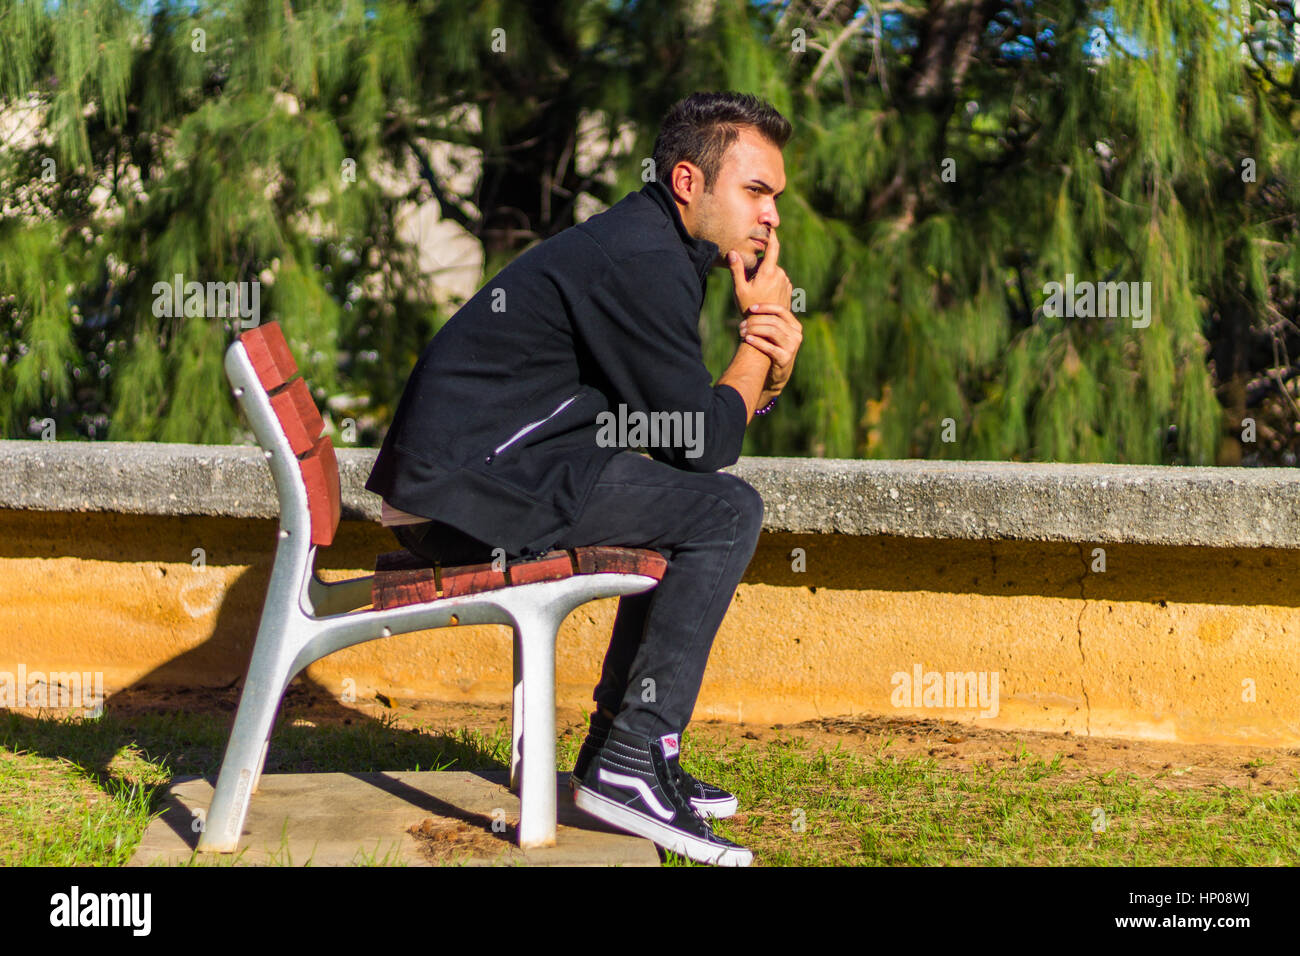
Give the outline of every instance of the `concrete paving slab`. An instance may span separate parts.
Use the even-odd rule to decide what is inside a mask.
[[[191,776],[176,778],[165,795],[165,813],[151,824],[128,865],[290,865],[295,866],[406,865],[414,866],[469,865],[659,866],[659,853],[650,841],[624,834],[595,821],[573,805],[565,772],[557,774],[558,845],[522,851],[515,842],[520,800],[506,788],[506,771],[472,772],[317,773],[264,775],[253,797],[237,854],[198,854],[196,849],[200,825],[213,796],[214,780]]]

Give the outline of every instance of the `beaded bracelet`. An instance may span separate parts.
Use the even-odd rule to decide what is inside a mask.
[[[754,414],[757,415],[765,415],[773,409],[777,401],[777,397],[772,398],[768,404],[761,409],[757,409]]]

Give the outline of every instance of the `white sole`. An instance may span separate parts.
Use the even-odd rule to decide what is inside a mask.
[[[579,784],[574,797],[575,805],[598,819],[638,836],[644,837],[667,850],[700,862],[724,866],[748,866],[752,861],[752,852],[742,847],[721,847],[693,837],[663,823],[652,819]]]
[[[711,801],[691,799],[692,805],[704,816],[714,818],[725,818],[734,815],[738,808],[738,800],[734,796],[729,799]]]

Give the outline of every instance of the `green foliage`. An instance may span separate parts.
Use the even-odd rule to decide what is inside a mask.
[[[786,153],[791,198],[783,211],[783,265],[808,296],[804,343],[782,416],[798,416],[798,427],[750,429],[747,453],[843,454],[824,407],[844,386],[856,418],[849,455],[1214,464],[1245,413],[1271,419],[1271,455],[1294,441],[1294,416],[1259,389],[1265,371],[1255,357],[1267,307],[1289,325],[1278,364],[1286,371],[1300,342],[1294,267],[1295,201],[1242,184],[1240,159],[1254,156],[1261,180],[1292,191],[1298,154],[1290,90],[1295,39],[1289,7],[1257,3],[1243,20],[1241,6],[1180,2],[977,4],[952,0],[943,19],[919,12],[855,23],[852,5],[790,3],[772,29],[737,6],[718,5],[735,45],[746,43],[785,63],[797,136]],[[1151,283],[1151,324],[1143,329],[1123,316],[1044,316],[1046,283],[1080,281]],[[1254,394],[1258,411],[1220,406],[1214,390],[1229,378]],[[711,295],[706,320],[715,329],[728,323],[730,303]],[[1244,317],[1230,330],[1210,321],[1227,299]],[[1241,40],[1269,35],[1263,60],[1242,53]],[[811,340],[833,316],[838,349]],[[1226,348],[1237,361],[1212,373],[1206,358]],[[791,52],[795,28],[806,31],[806,52]],[[956,421],[957,441],[941,439],[945,419]],[[683,91],[704,80],[694,73],[682,79]]]
[[[957,0],[874,6],[813,2],[487,3],[227,0],[137,8],[106,0],[45,4],[0,0],[0,116],[33,124],[37,136],[0,149],[0,418],[6,435],[32,435],[34,423],[54,417],[61,437],[218,442],[246,440],[225,387],[221,352],[239,328],[238,317],[157,315],[157,282],[261,282],[261,320],[280,320],[318,399],[363,415],[362,443],[376,443],[420,349],[456,306],[430,300],[416,250],[398,237],[401,210],[429,202],[482,241],[489,275],[523,249],[575,223],[579,193],[610,203],[637,187],[663,111],[693,89],[741,88],[769,99],[794,122],[782,215],[782,263],[804,296],[805,345],[780,410],[749,431],[747,454],[1192,463],[1277,460],[1295,441],[1296,404],[1272,383],[1300,375],[1296,221],[1300,184],[1293,11],[1284,3],[1206,4],[1200,0],[1004,3]],[[1075,280],[1151,283],[1151,319],[1044,315],[1046,285]],[[700,326],[707,364],[721,373],[737,341],[729,278],[714,273]],[[484,159],[472,188],[456,191],[429,158],[436,141],[474,148]],[[576,128],[595,118],[594,150],[609,150],[629,123],[634,146],[595,172],[577,169]],[[1233,441],[1244,416],[1258,418],[1263,445],[1256,451]],[[394,193],[395,171],[420,174],[413,188]]]

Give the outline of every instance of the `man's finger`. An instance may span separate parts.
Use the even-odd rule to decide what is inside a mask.
[[[733,281],[737,290],[743,289],[747,285],[748,281],[745,276],[745,272],[743,260],[739,254],[734,250],[728,252],[727,257],[727,263],[732,275]]]
[[[745,311],[745,315],[760,314],[780,315],[791,320],[797,321],[789,308],[778,303],[754,303],[747,307]]]
[[[770,230],[764,255],[760,265],[760,270],[764,270],[769,274],[775,270],[778,262],[780,247],[779,240],[777,236],[777,230],[774,228]]]
[[[783,368],[792,364],[794,355],[792,351],[768,340],[757,336],[747,336],[745,341],[768,357],[776,366]]]
[[[742,334],[758,334],[770,340],[787,339],[793,341],[798,338],[798,331],[790,329],[787,325],[774,322],[762,322],[750,321],[744,328]]]
[[[745,336],[744,341],[753,344],[757,342],[763,342],[780,350],[783,365],[789,361],[788,357],[796,353],[799,347],[799,342],[790,339],[784,335],[758,330],[752,330]]]
[[[756,336],[785,348],[797,347],[799,339],[797,334],[785,327],[772,324],[768,325],[760,324],[750,324],[741,335],[747,339],[751,336]]]
[[[799,319],[787,308],[777,304],[762,303],[749,306],[744,313],[745,320],[760,315],[774,316],[795,327],[801,329],[802,325]]]

